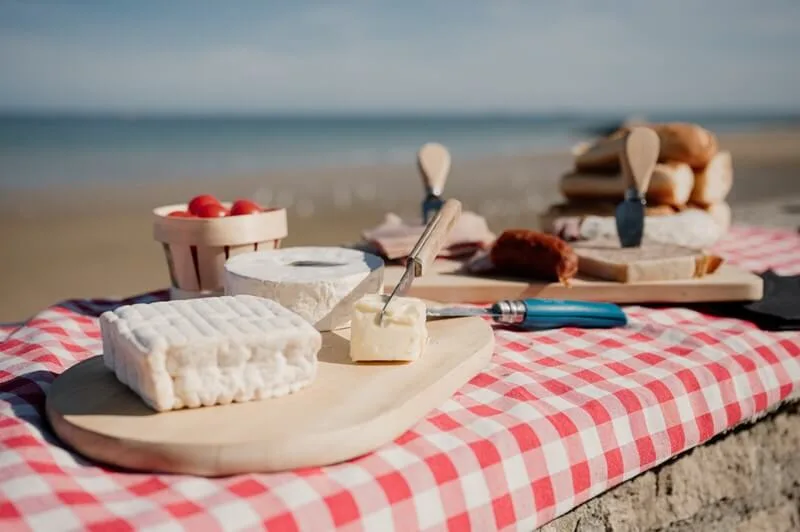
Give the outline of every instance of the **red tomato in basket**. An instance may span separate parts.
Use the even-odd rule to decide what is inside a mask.
[[[251,200],[243,199],[237,199],[233,204],[230,211],[230,215],[243,215],[254,214],[262,212],[262,208],[257,204]]]
[[[228,213],[227,209],[219,204],[207,203],[199,206],[197,212],[197,216],[204,218],[225,217]]]
[[[182,211],[178,210],[176,211],[172,211],[166,216],[171,217],[176,217],[193,218],[196,216],[195,215],[187,211]]]
[[[200,216],[199,212],[201,207],[205,205],[214,205],[221,206],[219,200],[215,197],[211,195],[198,195],[191,199],[188,205],[188,210],[190,213]]]

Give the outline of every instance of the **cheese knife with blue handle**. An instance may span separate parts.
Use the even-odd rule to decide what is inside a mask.
[[[527,330],[535,330],[554,329],[566,327],[591,328],[608,328],[621,327],[627,325],[627,316],[617,304],[602,302],[572,301],[530,298],[517,300],[501,300],[488,307],[429,306],[427,312],[428,318],[446,318],[472,316],[487,316],[492,318],[495,322],[510,325],[516,328]]]
[[[630,130],[625,139],[620,159],[622,174],[629,184],[625,192],[623,201],[617,206],[615,213],[615,219],[618,236],[622,247],[640,247],[644,231],[645,209],[645,195],[659,156],[660,148],[660,140],[658,134],[652,129],[645,127],[635,127]]]

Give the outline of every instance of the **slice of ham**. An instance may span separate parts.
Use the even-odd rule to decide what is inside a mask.
[[[362,232],[362,238],[373,247],[381,255],[389,260],[398,260],[407,257],[421,236],[425,228],[420,220],[406,221],[393,213],[388,213],[382,224],[375,228]],[[454,259],[471,256],[478,250],[486,248],[495,240],[495,236],[489,229],[485,219],[473,212],[465,211],[460,216],[450,233],[447,241],[440,252],[438,257]]]

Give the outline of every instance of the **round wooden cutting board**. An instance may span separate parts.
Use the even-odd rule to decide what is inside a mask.
[[[155,413],[104,366],[101,355],[76,364],[57,378],[49,390],[46,406],[47,416],[57,435],[77,452],[101,462],[136,470],[216,476],[253,472],[268,472],[333,464],[364,455],[397,438],[441,404],[487,366],[494,349],[494,336],[490,324],[478,317],[428,321],[429,344],[421,359],[411,363],[353,364],[349,358],[349,329],[324,333],[317,379],[308,387],[290,396],[246,403]]]

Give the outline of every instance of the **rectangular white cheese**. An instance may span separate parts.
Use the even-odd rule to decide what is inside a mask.
[[[378,316],[388,296],[370,294],[359,299],[354,305],[351,321],[350,356],[353,361],[413,361],[421,356],[427,343],[426,306],[424,302],[417,298],[395,296],[387,308],[382,323],[378,324]]]
[[[243,402],[287,395],[307,386],[316,376],[317,356],[322,344],[321,334],[303,318],[273,301],[251,295],[239,295],[128,305],[103,313],[100,318],[105,365],[115,373],[119,381],[128,386],[155,410],[160,411]]]

